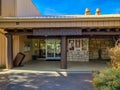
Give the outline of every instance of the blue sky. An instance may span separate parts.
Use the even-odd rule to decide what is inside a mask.
[[[101,9],[101,13],[104,14],[117,14],[119,13],[120,15],[120,0],[33,0],[34,3],[39,10],[42,15],[59,15],[63,14],[61,15],[66,14],[68,15],[71,14],[69,15],[74,14],[84,14],[85,10],[85,8],[90,8],[91,14],[95,14],[95,12],[96,8],[100,8]]]

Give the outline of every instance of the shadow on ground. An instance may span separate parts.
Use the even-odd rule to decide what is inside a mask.
[[[93,90],[92,81],[92,74],[90,73],[85,73],[73,72],[75,73],[67,72],[59,72],[43,73],[28,73],[22,72],[18,73],[16,72],[12,72],[8,74],[8,76],[10,80],[10,82],[8,86],[7,85],[7,90]]]

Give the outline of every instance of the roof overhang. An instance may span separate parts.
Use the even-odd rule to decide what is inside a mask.
[[[93,27],[98,28],[105,27],[109,28],[113,27],[120,28],[120,14],[116,15],[75,15],[71,16],[73,15],[65,16],[55,16],[51,17],[53,16],[43,17],[45,16],[37,17],[0,17],[0,28],[7,29],[11,28],[11,29],[28,28],[48,28],[55,27],[53,28],[60,27],[74,27],[89,28]]]

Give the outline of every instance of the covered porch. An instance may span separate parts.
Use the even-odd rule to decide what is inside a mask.
[[[88,72],[101,70],[109,68],[109,62],[107,61],[99,61],[99,60],[87,62],[82,62],[76,61],[72,62],[74,61],[68,61],[67,63],[67,67],[68,65],[67,69],[61,69],[60,66],[60,61],[44,61],[36,60],[32,60],[30,61],[25,64],[23,65],[25,66],[13,68],[13,70],[17,70],[28,71],[61,71],[59,72],[66,71],[81,71],[86,72],[84,71]]]
[[[105,31],[108,30],[108,29],[104,29],[104,31],[102,31],[103,29],[95,29],[94,34],[96,35],[90,36],[87,30],[90,30],[88,29],[82,29],[72,28],[71,32],[76,31],[75,35],[68,33],[71,35],[62,35],[61,32],[59,32],[60,36],[59,37],[60,43],[58,43],[54,45],[53,41],[52,39],[56,40],[56,36],[52,35],[44,36],[40,34],[36,36],[36,34],[38,34],[39,31],[40,33],[42,29],[26,31],[22,30],[16,30],[18,31],[12,30],[5,30],[9,33],[7,33],[8,45],[8,59],[9,59],[8,63],[8,67],[11,68],[13,67],[13,56],[15,56],[17,52],[22,52],[26,54],[26,58],[25,59],[29,61],[30,60],[32,60],[32,56],[33,46],[34,46],[36,50],[38,48],[38,51],[43,48],[37,47],[43,42],[41,40],[37,45],[36,40],[34,44],[32,39],[34,35],[38,39],[45,38],[49,39],[51,38],[52,41],[47,41],[45,46],[47,47],[46,54],[44,55],[47,55],[46,58],[51,57],[52,53],[48,54],[48,50],[49,51],[55,52],[52,54],[56,55],[55,49],[56,51],[55,45],[61,44],[60,45],[60,61],[56,62],[53,60],[52,62],[50,61],[31,61],[25,65],[28,66],[28,69],[33,69],[48,71],[50,70],[57,71],[65,69],[68,69],[65,71],[94,71],[102,69],[107,66],[105,62],[99,61],[102,60],[107,59],[109,59],[108,56],[107,52],[105,52],[107,47],[112,47],[114,44],[114,40],[112,39],[116,39],[118,37],[118,33],[117,35],[113,35],[117,33],[116,28],[112,29],[110,29],[109,28],[110,32],[114,34],[107,35],[109,32]],[[63,28],[60,30],[66,30],[66,32],[69,32],[69,28]],[[101,59],[95,61],[91,61],[90,59]],[[106,35],[105,36],[100,33],[102,32],[106,33]],[[73,46],[75,47],[71,48],[71,47],[73,43]],[[28,50],[26,52],[26,45]],[[53,28],[52,31],[57,29]],[[59,28],[58,28],[56,32],[59,31]],[[77,31],[80,31],[80,33],[77,33]],[[21,68],[19,69],[25,69],[23,68],[25,67]],[[35,64],[39,64],[40,65],[35,65]],[[46,28],[44,31],[46,32]],[[31,36],[32,34],[32,38],[30,38]],[[93,29],[89,29],[92,30],[94,30]],[[112,31],[113,29],[114,31],[114,32]],[[27,33],[30,32],[30,34]],[[24,68],[27,69],[27,67]],[[48,28],[47,31],[49,30]],[[55,33],[50,33],[53,34]],[[83,35],[80,34],[82,33]],[[44,34],[43,32],[42,34]],[[52,42],[53,44],[51,44]],[[70,45],[70,49],[69,47]],[[51,58],[53,59],[55,58]],[[26,60],[25,62],[27,62]],[[78,35],[79,34],[81,35]],[[104,37],[106,38],[103,38]],[[72,43],[71,42],[72,40]],[[49,42],[51,43],[48,43]],[[77,43],[78,42],[80,43]],[[53,46],[50,46],[51,45]],[[48,47],[49,46],[51,47]],[[49,48],[51,49],[48,49]],[[95,51],[92,51],[93,50]],[[39,54],[40,56],[40,53]],[[82,62],[79,62],[80,61]],[[32,64],[29,64],[30,63]]]
[[[93,64],[91,63],[97,63],[95,62],[84,62],[77,63],[71,62],[70,64],[68,60],[72,61],[81,60],[89,61],[89,59],[105,59],[101,57],[106,57],[107,59],[105,50],[107,46],[111,45],[110,48],[114,42],[119,36],[120,35],[119,18],[118,16],[113,17],[109,16],[105,19],[105,16],[96,17],[96,16],[87,17],[85,16],[80,16],[77,18],[51,18],[44,18],[40,17],[36,19],[37,18],[19,18],[19,19],[14,17],[12,18],[4,18],[0,21],[3,22],[0,26],[6,32],[5,34],[7,38],[7,45],[6,49],[7,53],[6,67],[9,69],[13,68],[13,60],[15,56],[18,52],[23,52],[26,56],[25,60],[32,60],[31,56],[33,55],[31,53],[32,47],[30,47],[31,43],[31,39],[28,39],[29,35],[30,36],[38,37],[36,36],[48,38],[51,37],[60,37],[61,51],[61,56],[60,60],[62,60],[57,63],[59,64],[53,62],[47,65],[44,65],[44,61],[39,65],[31,66],[30,65],[31,69],[36,67],[39,69],[47,70],[47,69],[39,67],[40,66],[44,66],[49,69],[47,66],[52,65],[57,67],[53,67],[53,70],[59,69],[57,70],[65,69],[70,70],[68,69],[73,68],[75,70],[77,70],[76,68],[79,67],[78,70],[84,70],[85,71],[81,66],[86,67],[89,69],[91,66],[95,68]],[[102,66],[102,64],[99,63],[94,65],[98,66],[98,65]],[[69,46],[72,47],[72,43],[75,48],[68,48]],[[96,37],[101,38],[101,37],[104,39],[99,39],[99,42]],[[106,38],[110,38],[110,40],[103,40]],[[82,45],[85,40],[89,44],[86,44],[86,42]],[[28,50],[29,47],[29,51],[26,51],[26,45]],[[75,65],[76,66],[72,67],[71,63]],[[81,58],[83,55],[86,59]],[[29,64],[24,65],[29,67]],[[34,46],[38,46],[35,43]],[[33,61],[31,65],[34,65]],[[47,49],[46,53],[49,50]],[[92,51],[92,50],[96,50],[97,51]],[[85,39],[83,38],[87,38],[87,40]],[[55,58],[55,54],[54,52],[54,56]],[[86,64],[90,64],[90,66],[88,65]],[[37,63],[35,64],[39,63],[35,61]],[[69,53],[67,52],[70,51]],[[84,53],[82,52],[85,51]],[[80,52],[81,54],[78,53]]]

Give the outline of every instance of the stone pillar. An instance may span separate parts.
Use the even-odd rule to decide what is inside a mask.
[[[13,68],[13,39],[12,35],[8,34],[6,35],[7,39],[7,55],[6,68],[9,69]]]
[[[67,43],[66,36],[62,36],[62,40],[61,51],[61,69],[67,69]]]

